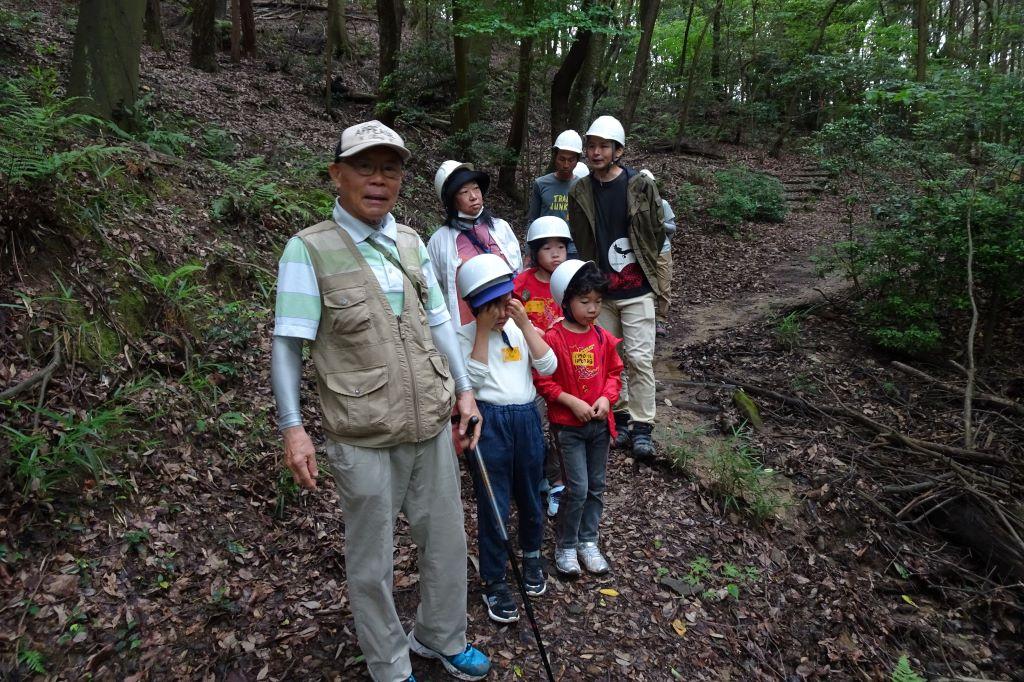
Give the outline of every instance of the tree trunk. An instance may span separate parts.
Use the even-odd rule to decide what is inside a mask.
[[[193,67],[209,72],[216,72],[218,67],[216,56],[215,0],[192,0],[192,26],[190,63]]]
[[[551,110],[551,133],[552,140],[562,131],[567,128],[570,116],[569,107],[569,102],[572,86],[577,74],[586,58],[593,35],[590,30],[578,29],[576,35],[559,68],[552,79],[551,86],[550,106]]]
[[[164,38],[162,28],[160,0],[147,0],[144,20],[145,38],[148,45],[155,50],[164,50]]]
[[[379,48],[379,84],[378,88],[380,100],[377,112],[381,121],[390,126],[393,125],[398,112],[395,105],[396,89],[394,78],[398,65],[402,26],[402,0],[377,0]]]
[[[328,0],[327,7],[327,16],[325,30],[324,69],[325,79],[325,111],[330,114],[333,102],[333,57],[335,50],[335,41],[337,37],[331,26],[336,22],[334,15],[339,11],[345,11],[341,3],[334,0]]]
[[[690,64],[683,104],[680,110],[677,135],[675,141],[675,151],[679,151],[682,146],[690,111],[695,93],[695,80],[696,68],[699,63],[703,43],[709,27],[710,21],[705,21],[697,40],[693,58]],[[713,16],[720,12],[724,0],[718,0],[713,12]]]
[[[721,54],[722,50],[721,27],[721,12],[717,11],[713,13],[711,21],[711,45],[710,68],[710,77],[712,90],[716,101],[720,101],[723,97],[723,83],[721,73]]]
[[[534,39],[531,35],[520,38],[519,55],[519,64],[515,99],[507,147],[509,152],[507,161],[502,164],[499,170],[498,187],[521,204],[522,197],[516,185],[516,172],[526,134],[533,62],[533,49]],[[532,25],[534,0],[524,0],[523,10],[528,22]]]
[[[126,125],[125,108],[133,106],[138,97],[139,58],[143,33],[143,23],[146,7],[146,0],[81,0],[79,8],[79,17],[75,35],[68,91],[68,96],[82,98],[76,106],[80,110]]]
[[[639,9],[642,31],[630,78],[621,121],[628,136],[631,129],[636,110],[636,106],[646,82],[650,58],[650,48],[655,24],[660,8],[660,0],[641,0]]]
[[[456,0],[453,4],[452,22],[453,26],[453,55],[456,91],[456,105],[453,115],[453,125],[455,131],[464,133],[468,131],[471,121],[471,111],[469,99],[469,41],[467,37],[460,34],[458,29],[464,16],[460,0]]]
[[[593,107],[594,86],[597,80],[598,70],[608,37],[606,33],[596,33],[591,37],[585,59],[575,78],[570,93],[567,127],[578,131],[585,128]]]
[[[926,71],[927,59],[928,37],[928,0],[915,0],[915,15],[916,33],[917,39],[916,43],[915,64],[915,80],[918,82],[925,82],[927,77]]]
[[[689,8],[685,26],[684,35],[680,53],[680,57],[677,66],[677,72],[676,76],[677,84],[677,95],[680,93],[684,77],[686,73],[685,69],[687,60],[688,45],[694,10],[696,4],[696,0],[690,0]]]
[[[247,58],[252,59],[256,58],[256,39],[255,20],[253,8],[253,0],[240,0],[240,10],[242,34],[242,55]]]
[[[345,12],[345,0],[328,0],[328,16],[326,30],[328,44],[332,46],[332,56],[347,59],[352,52],[347,33],[347,26]]]
[[[240,0],[230,0],[231,18],[230,50],[232,63],[239,63],[241,60],[241,25]]]

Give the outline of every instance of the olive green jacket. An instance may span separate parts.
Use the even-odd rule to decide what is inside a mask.
[[[623,167],[623,171],[627,174],[627,192],[629,224],[628,235],[640,266],[655,294],[661,295],[657,274],[657,260],[665,240],[664,219],[661,198],[653,181],[631,168]],[[596,230],[596,211],[592,184],[595,180],[592,175],[575,182],[570,190],[568,204],[568,220],[573,241],[578,249],[580,259],[598,261]]]

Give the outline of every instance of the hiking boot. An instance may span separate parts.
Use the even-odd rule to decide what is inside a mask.
[[[523,574],[526,592],[529,596],[534,597],[543,595],[546,591],[547,586],[541,558],[539,557],[523,557]]]
[[[581,575],[582,571],[577,556],[576,548],[556,548],[555,555],[555,565],[558,572],[563,575],[569,577],[576,577]]]
[[[654,446],[651,434],[653,425],[645,423],[635,423],[633,426],[633,434],[632,453],[634,458],[638,461],[648,461],[654,458]]]
[[[549,517],[553,517],[557,516],[560,503],[560,499],[565,489],[565,485],[557,485],[552,487],[548,495],[547,514]]]
[[[607,561],[602,555],[595,542],[585,542],[579,544],[577,548],[578,557],[588,572],[597,575],[602,575],[610,571],[610,567]]]
[[[487,607],[488,615],[491,620],[498,623],[505,624],[518,621],[519,617],[518,610],[508,586],[504,581],[498,581],[485,586],[484,602]]]
[[[458,679],[471,681],[480,680],[487,676],[491,666],[489,658],[479,650],[468,644],[463,651],[455,655],[447,656],[433,650],[419,642],[411,631],[408,636],[410,651],[422,657],[436,659],[440,661],[447,672]]]
[[[631,435],[629,429],[629,423],[630,417],[628,412],[615,412],[614,417],[617,434],[611,444],[611,449],[628,449],[632,444]]]

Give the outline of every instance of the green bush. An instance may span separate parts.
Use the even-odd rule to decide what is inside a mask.
[[[744,221],[783,222],[787,211],[783,185],[777,178],[767,174],[738,167],[716,172],[716,177],[718,188],[717,196],[708,210],[710,216],[731,226],[735,226]]]

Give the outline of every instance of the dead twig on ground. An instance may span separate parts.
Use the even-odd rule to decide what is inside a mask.
[[[925,372],[898,361],[892,361],[889,365],[903,373],[913,376],[940,387],[952,393],[967,395],[967,389],[963,389],[949,382],[944,381]],[[973,402],[979,402],[1009,409],[1018,414],[1024,416],[1024,405],[1005,397],[987,393],[973,393],[972,398]],[[973,384],[969,376],[968,383]]]
[[[31,388],[38,383],[43,382],[43,392],[45,395],[45,387],[50,377],[62,363],[62,356],[60,350],[60,344],[58,340],[54,345],[53,357],[48,365],[28,378],[14,386],[0,393],[0,400],[7,400]]]

